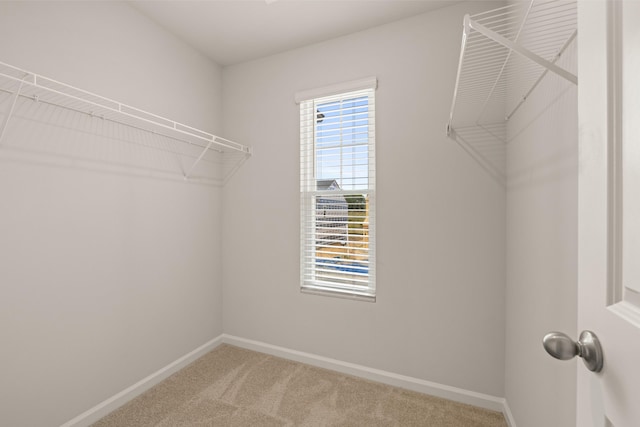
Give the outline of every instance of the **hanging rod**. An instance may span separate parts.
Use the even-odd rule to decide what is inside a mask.
[[[499,123],[510,119],[550,70],[573,84],[577,84],[577,76],[555,64],[577,35],[576,0],[558,0],[542,1],[532,0],[527,3],[517,3],[474,15],[465,15],[459,61],[449,118],[446,128],[447,135],[455,139],[456,127],[476,126]],[[530,88],[507,115],[503,112],[507,102],[507,87],[516,74],[528,82]]]
[[[22,97],[79,112],[170,138],[202,150],[183,177],[188,179],[198,163],[202,160],[207,151],[214,151],[218,153],[232,153],[241,154],[244,159],[252,154],[251,148],[241,144],[178,122],[72,86],[38,74],[4,63],[0,61],[0,77],[4,82],[11,81],[19,86],[15,89],[9,89],[0,87],[0,91],[8,93],[12,96],[10,107],[0,127],[0,145],[8,124],[13,114],[17,99]]]

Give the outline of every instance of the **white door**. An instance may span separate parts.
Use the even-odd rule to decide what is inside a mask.
[[[591,330],[599,337],[604,355],[604,366],[600,373],[589,372],[581,362],[578,367],[577,426],[582,427],[600,426],[640,427],[640,0],[613,1],[585,0],[578,4],[579,40],[579,193],[578,330]]]

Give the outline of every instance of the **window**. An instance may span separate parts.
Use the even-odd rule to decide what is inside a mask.
[[[376,85],[376,79],[366,79],[360,81],[299,94],[301,129],[301,289],[306,292],[340,295],[375,301],[375,115],[374,92]]]

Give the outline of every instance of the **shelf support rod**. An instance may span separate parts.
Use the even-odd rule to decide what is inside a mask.
[[[525,95],[523,95],[519,102],[513,109],[510,113],[506,115],[505,119],[509,120],[522,105],[540,83],[546,75],[550,69],[545,69],[543,72]],[[577,30],[575,30],[562,47],[551,62],[555,63],[559,59],[571,43],[577,36]]]
[[[505,60],[503,63],[500,71],[494,82],[489,94],[486,98],[479,115],[476,121],[477,125],[479,123],[486,110],[490,100],[494,93],[503,75],[506,70],[507,66],[513,52],[510,49]],[[518,31],[514,38],[514,42],[517,43],[526,23],[532,8],[534,0],[531,1],[528,6],[518,30]]]
[[[577,77],[573,74],[557,66],[553,63],[546,60],[520,45],[515,43],[499,34],[472,20],[469,20],[470,27],[487,37],[527,58],[545,68],[555,73],[569,81],[577,85]]]
[[[213,143],[212,139],[208,144],[203,150],[199,156],[194,162],[190,169],[189,170],[185,175],[185,180],[188,180],[190,175],[193,170],[203,157],[205,154],[210,148]]]
[[[3,121],[2,126],[0,129],[0,146],[3,140],[8,123],[12,116],[23,85],[28,77],[28,74],[25,75],[20,81],[18,88],[14,94],[13,93],[13,98],[11,102],[11,105],[7,114]]]
[[[247,152],[243,155],[243,156],[241,160],[236,163],[233,167],[226,175],[223,180],[223,185],[227,185],[226,184],[229,180],[240,168],[247,160],[251,153]]]
[[[458,65],[456,80],[453,96],[452,103],[449,116],[449,120],[447,124],[446,131],[448,137],[455,138],[453,135],[454,133],[452,126],[453,117],[457,100],[460,79],[462,71],[462,67],[464,59],[464,54],[468,37],[470,30],[470,17],[467,13],[464,18],[463,29],[463,34],[461,44],[460,55]]]

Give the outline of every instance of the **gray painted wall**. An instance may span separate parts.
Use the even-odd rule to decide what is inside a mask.
[[[548,332],[558,330],[575,337],[577,324],[577,185],[578,170],[577,91],[576,86],[550,72],[509,122],[508,131],[510,139],[507,152],[508,181],[507,190],[507,252],[505,395],[518,427],[558,426],[575,426],[576,378],[576,361],[560,362],[547,355],[541,344],[542,337]],[[575,41],[559,61],[559,65],[575,73],[577,69],[577,45]],[[511,89],[512,96],[517,97],[529,89],[516,83]]]
[[[58,426],[117,393],[222,333],[221,282],[221,193],[219,188],[65,166],[43,156],[34,157],[11,149],[39,143],[44,150],[71,144],[75,154],[99,159],[121,149],[124,157],[137,152],[132,146],[108,141],[96,144],[94,137],[65,131],[78,117],[45,109],[46,114],[57,114],[57,126],[47,127],[11,120],[0,156],[0,284],[0,334],[1,350],[0,424],[8,426]],[[124,2],[66,2],[60,3],[0,2],[0,60],[180,121],[218,133],[221,125],[221,69],[146,19]],[[164,166],[156,151],[142,151],[146,165]],[[34,106],[27,103],[16,111],[18,117]],[[3,102],[0,111],[6,111],[7,103]]]
[[[254,146],[254,155],[223,189],[224,329],[229,334],[491,395],[503,397],[504,335],[504,293],[505,191],[454,142],[446,138],[445,131],[458,62],[463,14],[491,7],[483,2],[454,6],[334,40],[223,69],[224,134],[228,137]],[[303,294],[299,290],[299,113],[293,97],[296,92],[370,76],[378,77],[379,87],[376,92],[378,297],[374,303]]]

